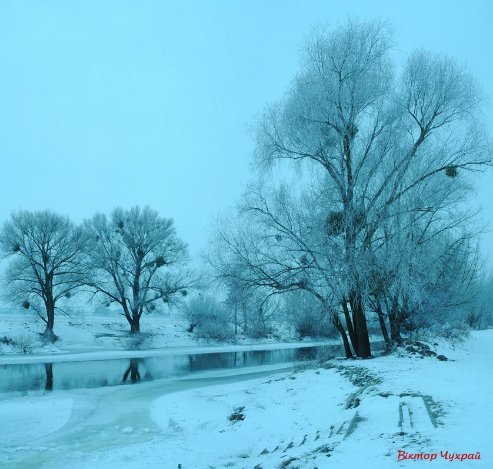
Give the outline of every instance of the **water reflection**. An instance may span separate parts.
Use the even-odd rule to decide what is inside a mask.
[[[285,349],[181,355],[172,355],[156,357],[88,361],[84,362],[69,362],[34,364],[0,365],[0,392],[7,392],[39,390],[50,391],[58,389],[92,388],[142,382],[184,375],[199,371],[246,367],[296,362],[297,361],[318,359],[322,350],[324,357],[342,355],[342,348],[337,345],[332,346],[312,347]]]
[[[123,375],[122,383],[126,382],[129,376],[130,376],[130,382],[133,383],[140,381],[141,377],[139,371],[139,365],[140,359],[136,358],[131,358],[130,361],[129,365]]]
[[[45,391],[52,391],[53,389],[53,364],[51,363],[47,363],[45,364],[44,365],[45,369],[46,377]]]

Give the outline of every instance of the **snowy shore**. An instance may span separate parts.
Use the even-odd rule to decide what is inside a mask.
[[[405,353],[361,361],[333,360],[322,365],[288,371],[275,367],[264,369],[207,373],[190,378],[92,390],[58,391],[0,400],[1,436],[0,466],[12,468],[57,468],[61,467],[130,469],[143,467],[156,468],[304,468],[359,467],[377,468],[414,467],[417,461],[409,459],[398,461],[398,454],[410,455],[436,467],[450,467],[450,460],[443,455],[467,455],[464,460],[454,459],[462,467],[493,467],[493,450],[489,430],[493,415],[493,385],[490,371],[493,358],[493,330],[474,332],[466,343],[457,347],[441,345],[435,350],[447,356],[447,361]]]
[[[43,330],[43,323],[30,313],[17,312],[12,314],[0,313],[0,338],[5,337],[28,342],[28,353],[22,353],[18,348],[0,343],[0,364],[51,363],[149,357],[225,352],[242,352],[256,350],[266,350],[308,347],[312,345],[341,345],[338,339],[306,340],[300,341],[293,337],[253,339],[239,335],[234,343],[226,344],[197,338],[186,331],[187,323],[177,314],[161,316],[146,317],[143,323],[142,336],[138,338],[130,337],[125,319],[117,314],[98,315],[60,316],[57,321],[56,332],[60,339],[54,344],[43,344],[39,338],[39,332]],[[143,343],[135,343],[137,339]]]

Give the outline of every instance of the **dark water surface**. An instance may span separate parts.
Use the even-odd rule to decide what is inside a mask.
[[[150,381],[154,380],[188,375],[198,371],[240,368],[287,363],[315,359],[321,357],[325,358],[342,354],[342,349],[339,345],[323,346],[237,352],[207,353],[183,355],[171,355],[141,358],[136,358],[47,363],[0,365],[0,393],[11,392],[45,390],[64,390],[80,388],[92,388]]]

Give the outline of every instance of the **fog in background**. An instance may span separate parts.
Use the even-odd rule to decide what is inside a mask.
[[[204,250],[216,215],[234,205],[251,177],[250,165],[254,142],[248,128],[266,104],[282,97],[298,69],[300,49],[312,28],[322,23],[332,28],[350,17],[386,19],[396,29],[395,59],[402,62],[410,51],[420,47],[447,54],[467,64],[486,92],[485,121],[493,134],[493,63],[491,59],[493,4],[489,1],[380,2],[290,1],[111,1],[1,0],[0,5],[0,223],[15,209],[49,209],[69,215],[78,222],[98,211],[108,212],[116,206],[149,205],[162,215],[175,218],[179,235],[188,243],[193,256]],[[477,203],[484,207],[483,218],[493,228],[493,171],[478,177]],[[493,232],[484,234],[483,249],[493,267]]]

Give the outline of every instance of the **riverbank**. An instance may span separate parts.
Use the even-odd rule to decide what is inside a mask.
[[[378,469],[415,467],[415,458],[428,460],[436,454],[431,467],[450,467],[450,456],[464,458],[460,466],[470,468],[492,467],[493,453],[489,429],[493,416],[493,385],[490,371],[493,358],[493,330],[473,332],[466,343],[455,347],[442,343],[434,348],[448,360],[405,351],[369,360],[332,360],[322,365],[292,371],[268,370],[218,371],[188,378],[77,392],[55,392],[0,402],[0,413],[3,418],[2,437],[10,436],[11,444],[3,447],[0,454],[5,467],[54,469],[59,467],[132,469],[142,467],[195,469],[208,468],[298,468],[365,467]],[[43,414],[48,405],[59,428],[47,428]],[[18,439],[14,441],[9,429],[9,421]]]
[[[124,317],[115,313],[97,314],[79,312],[67,316],[60,314],[55,325],[55,332],[59,338],[54,344],[42,342],[40,335],[44,327],[44,323],[32,313],[20,310],[12,313],[0,312],[0,364],[29,363],[53,363],[65,361],[82,361],[127,358],[140,358],[154,356],[232,351],[268,350],[275,348],[305,347],[314,344],[340,344],[339,340],[299,340],[286,334],[280,336],[255,339],[239,335],[232,342],[224,343],[198,338],[187,330],[187,322],[180,314],[173,312],[145,316],[142,321],[142,333],[136,336],[129,335],[128,325]]]

